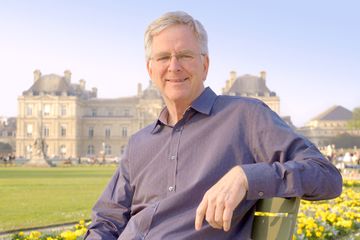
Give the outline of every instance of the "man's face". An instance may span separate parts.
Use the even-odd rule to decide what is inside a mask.
[[[147,67],[150,77],[160,91],[167,105],[172,104],[185,107],[189,106],[195,98],[199,96],[204,88],[203,82],[206,78],[209,64],[209,60],[207,55],[202,55],[201,53],[199,44],[192,30],[187,25],[177,25],[166,28],[157,35],[154,36],[151,48],[152,52],[150,59],[147,64]]]

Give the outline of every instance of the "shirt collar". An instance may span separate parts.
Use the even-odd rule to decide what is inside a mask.
[[[212,91],[213,90],[209,87],[206,87],[198,98],[194,100],[192,104],[191,103],[191,108],[192,108],[197,111],[206,115],[210,115],[212,107],[213,107],[215,100],[217,97],[216,93]]]
[[[206,87],[200,95],[199,97],[194,100],[190,107],[196,111],[206,115],[210,115],[211,111],[212,108],[217,97],[216,93],[212,91],[211,87]],[[157,133],[157,132],[161,131],[162,127],[166,124],[168,116],[168,112],[167,107],[164,107],[159,116],[151,132],[153,134]]]

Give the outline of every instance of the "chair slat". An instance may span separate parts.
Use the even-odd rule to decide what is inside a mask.
[[[252,239],[257,240],[291,240],[295,225],[300,202],[300,198],[291,198],[287,199],[283,198],[273,198],[267,199],[259,200],[256,206],[256,212],[259,213],[254,216],[253,228],[252,235]]]

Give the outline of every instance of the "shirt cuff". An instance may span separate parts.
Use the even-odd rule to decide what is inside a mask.
[[[270,198],[276,196],[276,190],[280,183],[276,179],[273,168],[272,168],[271,164],[265,163],[256,163],[254,164],[246,164],[241,166],[247,178],[248,184],[248,191],[246,197],[247,200],[255,200],[259,199]]]

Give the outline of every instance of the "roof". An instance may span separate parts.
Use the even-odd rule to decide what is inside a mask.
[[[277,95],[275,93],[270,91],[268,87],[266,86],[265,79],[255,76],[246,74],[237,78],[236,79],[233,84],[230,88],[228,92],[230,94],[238,95],[259,96],[265,96],[269,95],[273,96]]]
[[[54,74],[48,74],[50,75],[45,75],[43,76],[33,84],[29,90],[37,92],[42,92],[40,91],[47,92],[66,92],[70,90],[71,88],[71,84],[62,77],[58,75]]]
[[[312,121],[316,120],[321,121],[347,121],[351,119],[352,117],[352,112],[349,110],[341,106],[337,105],[335,105],[325,111],[312,119],[311,118]]]
[[[23,95],[27,95],[29,94],[34,95],[38,95],[41,93],[45,94],[61,96],[65,93],[69,96],[80,96],[86,99],[94,97],[91,92],[81,88],[80,84],[73,84],[68,80],[64,77],[60,76],[56,74],[47,74],[49,75],[44,75],[34,82],[32,86],[28,90],[23,92]]]

